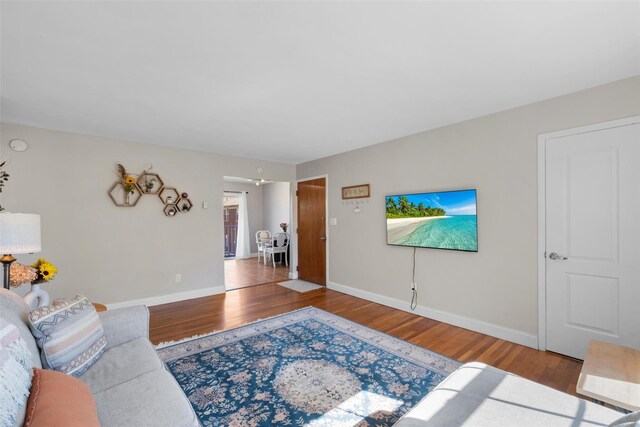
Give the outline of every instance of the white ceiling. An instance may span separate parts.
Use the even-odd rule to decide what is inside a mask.
[[[1,1],[1,103],[2,121],[116,138],[296,164],[628,77],[640,73],[640,2],[611,2],[410,1],[290,2],[125,1],[121,2]]]

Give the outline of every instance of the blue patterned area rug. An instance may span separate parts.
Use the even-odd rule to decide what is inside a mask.
[[[433,352],[313,307],[309,307],[233,329],[174,344],[160,345],[157,351],[188,397],[203,426],[391,426],[448,375],[459,367],[460,363]]]

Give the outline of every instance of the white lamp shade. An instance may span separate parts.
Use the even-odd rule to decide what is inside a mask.
[[[0,213],[0,254],[16,254],[35,253],[41,251],[40,215],[34,214],[10,213]]]

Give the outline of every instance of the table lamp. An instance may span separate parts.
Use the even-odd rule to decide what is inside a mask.
[[[0,254],[3,254],[0,260],[4,267],[4,278],[3,283],[5,289],[9,289],[10,266],[16,260],[11,254],[20,254],[40,252],[41,248],[40,221],[40,215],[34,214],[12,213],[0,213]]]

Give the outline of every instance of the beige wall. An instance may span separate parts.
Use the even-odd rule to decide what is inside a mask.
[[[283,221],[290,225],[290,183],[286,182],[272,182],[274,183],[265,184],[263,189],[264,199],[264,228],[269,230],[274,234],[282,231],[280,225]]]
[[[421,249],[417,250],[417,278],[420,306],[470,320],[475,325],[487,324],[531,336],[537,334],[537,136],[542,133],[640,114],[640,76],[610,84],[342,154],[298,165],[297,179],[325,174],[329,175],[329,217],[337,218],[337,226],[329,226],[329,282],[408,302],[410,295],[412,248],[386,246],[384,196],[390,194],[476,188],[478,195],[479,253],[474,253]],[[353,212],[354,205],[342,202],[340,195],[341,186],[371,183],[372,197],[361,206],[360,214]]]
[[[42,255],[58,266],[60,272],[53,282],[45,287],[54,297],[83,293],[96,302],[111,303],[223,286],[223,239],[222,214],[223,176],[256,176],[257,167],[263,167],[266,180],[293,181],[295,173],[295,166],[162,147],[2,123],[0,130],[1,153],[11,178],[2,195],[2,205],[12,212],[39,213],[42,217]],[[192,211],[169,219],[162,213],[162,205],[156,197],[146,196],[133,208],[117,208],[106,194],[116,177],[114,171],[116,162],[124,164],[130,172],[138,172],[151,165],[167,184],[189,193],[194,205]],[[8,142],[15,138],[25,139],[30,146],[27,152],[18,153],[8,149]],[[22,255],[17,257],[19,261],[29,262],[37,256]],[[175,274],[182,274],[182,284],[175,284]],[[202,202],[207,200],[209,208],[203,209]]]

